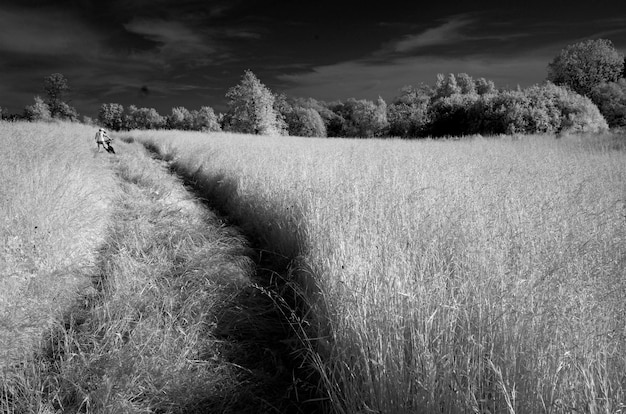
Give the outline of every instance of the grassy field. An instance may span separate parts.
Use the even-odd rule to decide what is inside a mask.
[[[626,398],[626,161],[624,136],[477,138],[456,141],[340,140],[148,131],[130,134],[165,158],[216,206],[224,211],[263,246],[290,259],[294,277],[306,298],[305,311],[292,315],[293,329],[300,337],[299,350],[318,373],[330,411],[345,413],[473,412],[478,413],[616,413],[624,410]]]
[[[92,128],[77,124],[31,124],[0,122],[0,145],[3,149],[3,157],[0,163],[0,268],[0,361],[6,362],[21,358],[45,327],[55,320],[71,302],[78,291],[90,285],[90,279],[84,276],[85,270],[95,265],[95,251],[104,238],[104,234],[108,225],[111,200],[115,195],[115,183],[106,157],[96,157]]]
[[[57,125],[4,125],[13,165],[2,172],[19,174],[7,188],[13,190],[5,201],[2,219],[12,220],[1,233],[11,240],[31,240],[20,232],[23,223],[45,223],[50,239],[47,256],[37,256],[32,250],[2,251],[3,282],[18,272],[30,272],[28,289],[2,292],[8,303],[29,313],[48,311],[45,317],[30,317],[29,346],[16,347],[14,338],[24,326],[22,313],[6,313],[2,333],[14,350],[0,360],[0,413],[50,413],[57,412],[112,413],[301,412],[304,387],[293,382],[287,343],[289,333],[277,317],[275,301],[253,277],[256,273],[255,254],[242,235],[199,202],[163,164],[153,161],[141,145],[116,142],[117,156],[90,151],[94,129],[72,124]],[[43,137],[55,138],[56,150],[37,145]],[[41,260],[40,268],[21,269],[19,263]],[[71,268],[76,282],[63,275]]]

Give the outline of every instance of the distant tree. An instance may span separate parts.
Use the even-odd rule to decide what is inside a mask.
[[[314,108],[305,108],[297,106],[293,109],[288,118],[288,124],[289,134],[293,136],[314,137],[325,137],[327,133],[325,124],[320,115]]]
[[[123,117],[123,129],[131,130],[133,129],[137,129],[139,128],[137,124],[135,119],[135,115],[138,109],[135,105],[131,105],[127,108],[126,112]]]
[[[387,113],[387,106],[384,100],[379,97],[376,103],[365,99],[357,100],[353,98],[349,98],[343,106],[342,111],[343,118],[347,121],[345,130],[346,136],[355,137],[375,137],[382,136],[388,126]]]
[[[135,128],[142,129],[160,129],[166,127],[166,118],[162,116],[153,108],[136,108],[133,113],[133,119]]]
[[[271,91],[249,70],[246,70],[239,84],[229,89],[226,95],[228,102],[227,124],[229,130],[246,133],[269,135],[277,135],[281,133],[282,126],[277,115],[274,105],[275,98]]]
[[[434,98],[443,98],[448,97],[452,95],[459,94],[462,92],[461,88],[458,84],[455,75],[452,73],[449,74],[447,78],[442,74],[438,73],[434,93]]]
[[[428,113],[428,108],[431,98],[432,90],[429,86],[421,84],[418,87],[406,86],[401,89],[399,97],[398,95],[387,108],[387,116],[389,124],[389,128],[388,132],[390,136],[409,137],[415,137],[422,136],[425,132],[426,126],[429,122]]]
[[[194,122],[194,117],[189,110],[182,106],[180,107],[173,107],[170,114],[167,119],[167,124],[170,129],[188,130],[192,129]]]
[[[46,103],[50,107],[51,116],[54,118],[66,120],[75,121],[78,119],[78,114],[75,108],[71,107],[64,99],[66,93],[70,91],[67,79],[61,73],[53,73],[44,79],[44,89],[47,96]]]
[[[117,103],[110,103],[106,104],[102,104],[99,111],[98,116],[98,120],[100,124],[112,130],[118,131],[123,128],[124,124],[124,120],[123,116],[124,112],[124,109],[122,105]]]
[[[610,40],[600,39],[596,40],[587,40],[565,47],[560,53],[548,66],[548,80],[557,85],[565,85],[580,94],[589,96],[593,88],[603,82],[615,82],[622,76],[624,69],[624,56],[617,51]]]
[[[608,123],[612,127],[622,127],[626,126],[626,79],[623,78],[616,82],[604,82],[594,87],[591,93],[591,98],[598,107]]]
[[[63,101],[64,95],[70,90],[67,79],[60,73],[54,73],[44,78],[44,89],[47,96],[48,102]]]
[[[465,94],[473,94],[477,93],[476,90],[476,86],[475,82],[471,76],[466,73],[459,73],[456,77],[457,84],[460,89],[460,93]]]
[[[197,111],[192,111],[194,116],[193,129],[196,130],[208,132],[213,132],[220,131],[221,129],[218,118],[214,111],[211,107],[207,106],[203,106]]]
[[[481,95],[497,93],[497,90],[493,81],[485,79],[486,78],[481,77],[481,78],[476,79],[475,84],[476,92]]]
[[[27,120],[32,121],[50,121],[52,118],[49,106],[44,101],[41,97],[35,95],[34,100],[34,105],[26,106],[24,110],[24,116]]]
[[[94,121],[91,117],[83,115],[81,119],[81,122],[86,125],[93,126],[95,125]]]

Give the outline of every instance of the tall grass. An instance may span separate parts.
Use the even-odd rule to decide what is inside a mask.
[[[477,138],[463,141],[335,140],[147,132],[134,135],[169,158],[180,171],[204,185],[243,226],[248,226],[266,245],[294,258],[294,265],[314,276],[315,287],[308,286],[309,304],[319,323],[304,341],[311,362],[320,373],[333,412],[445,412],[507,413],[616,412],[624,408],[626,381],[626,273],[626,157],[622,137],[604,136],[567,137],[557,140],[550,137],[530,136],[514,140]]]
[[[94,252],[103,239],[105,229],[109,221],[110,201],[114,195],[115,185],[107,154],[95,154],[94,129],[83,125],[64,123],[45,123],[37,124],[0,122],[0,146],[3,150],[0,165],[0,282],[0,366],[13,363],[27,353],[33,341],[74,299],[77,290],[91,283],[84,270],[95,263]]]

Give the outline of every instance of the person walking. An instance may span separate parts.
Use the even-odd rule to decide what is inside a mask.
[[[104,128],[99,128],[99,129],[95,136],[97,147],[98,152],[100,152],[100,146],[101,146],[106,150],[108,151],[109,144],[111,140],[106,131]]]

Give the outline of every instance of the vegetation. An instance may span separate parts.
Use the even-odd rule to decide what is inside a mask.
[[[91,284],[85,270],[95,265],[97,249],[102,242],[109,220],[110,201],[115,195],[115,184],[105,158],[95,158],[90,150],[95,147],[92,128],[77,124],[19,123],[0,122],[0,143],[5,150],[0,169],[0,244],[0,311],[3,320],[0,332],[0,347],[3,360],[15,361],[56,317],[73,301],[77,291]]]
[[[291,343],[269,290],[256,275],[255,255],[245,239],[185,190],[181,182],[148,156],[142,146],[117,141],[118,155],[92,154],[91,129],[77,124],[1,124],[0,138],[9,150],[9,163],[2,164],[2,196],[2,209],[0,257],[2,329],[0,339],[0,413],[48,413],[55,412],[120,413],[291,412],[308,406],[302,400],[310,398],[304,381],[294,382],[292,362],[287,344]],[[44,131],[57,140],[58,151],[38,145]]]
[[[251,71],[247,70],[244,74],[240,83],[229,90],[226,95],[228,102],[229,110],[225,117],[225,130],[252,134],[271,135],[275,135],[284,133],[284,126],[274,108],[275,98],[271,91],[264,85],[260,81]]]
[[[625,399],[626,339],[623,298],[626,291],[623,275],[626,240],[626,224],[623,217],[625,169],[624,136],[573,136],[558,140],[533,135],[516,140],[474,138],[464,141],[332,141],[278,137],[255,140],[235,135],[215,135],[209,138],[150,132],[135,136],[171,159],[176,169],[206,189],[206,197],[219,203],[244,228],[252,229],[266,248],[291,259],[294,276],[308,300],[306,318],[291,322],[301,338],[300,351],[319,374],[329,408],[336,412],[502,412],[517,413],[617,412]]]
[[[558,85],[566,85],[574,91],[589,97],[594,87],[604,82],[614,82],[619,80],[624,70],[624,55],[617,51],[610,40],[602,39],[583,41],[566,47],[560,53],[549,65],[548,79]]]

